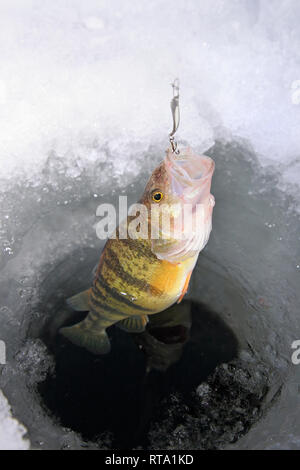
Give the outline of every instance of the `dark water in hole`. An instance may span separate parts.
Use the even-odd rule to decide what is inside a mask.
[[[138,347],[135,341],[139,335],[130,335],[113,326],[108,332],[112,343],[112,349],[109,355],[97,357],[71,344],[58,335],[51,345],[56,359],[55,374],[48,377],[39,387],[39,391],[47,407],[60,421],[62,425],[80,433],[86,440],[96,440],[102,433],[109,432],[113,435],[113,448],[131,448],[138,445],[147,446],[147,433],[153,420],[158,421],[163,412],[161,401],[172,393],[180,392],[187,404],[196,387],[211,374],[218,364],[230,361],[237,355],[238,346],[236,337],[218,315],[199,303],[192,302],[191,307],[192,325],[188,342],[184,344],[181,358],[165,372],[153,370],[146,374],[146,356]],[[184,301],[177,309],[185,308]]]

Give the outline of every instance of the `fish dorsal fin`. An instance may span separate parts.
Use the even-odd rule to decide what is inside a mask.
[[[145,331],[146,326],[149,320],[147,315],[141,315],[139,316],[133,316],[126,318],[126,319],[119,322],[117,324],[119,328],[130,333],[139,333]]]
[[[73,310],[78,311],[90,311],[89,302],[90,289],[87,290],[83,291],[67,299],[67,303]]]

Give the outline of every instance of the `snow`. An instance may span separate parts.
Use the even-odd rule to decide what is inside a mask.
[[[171,95],[170,82],[178,76],[181,82],[181,113],[180,138],[206,150],[216,138],[236,136],[248,138],[263,163],[291,163],[300,156],[298,123],[300,115],[299,94],[300,64],[298,55],[300,36],[297,20],[300,13],[300,4],[295,0],[216,0],[212,6],[211,1],[181,0],[175,2],[158,0],[125,2],[121,0],[60,1],[14,0],[0,5],[0,48],[1,54],[0,83],[0,176],[8,178],[19,176],[33,182],[40,173],[50,152],[62,157],[65,168],[74,179],[98,156],[111,155],[115,173],[129,173],[128,162],[137,161],[137,169],[141,169],[140,153],[159,141],[162,153],[167,145],[167,135],[171,128],[169,102]],[[290,177],[288,170],[285,175],[288,182]],[[77,170],[72,172],[75,161]]]
[[[0,450],[27,450],[29,447],[29,441],[25,437],[27,431],[24,426],[20,424],[17,420],[13,418],[11,414],[11,410],[7,400],[3,394],[0,389]]]
[[[92,263],[95,249],[94,225],[97,201],[113,187],[121,190],[134,182],[134,194],[142,189],[144,178],[163,155],[172,125],[170,108],[171,84],[175,77],[180,77],[181,122],[178,133],[179,141],[204,152],[218,142],[215,152],[219,193],[216,209],[216,224],[208,250],[213,246],[215,260],[229,268],[220,281],[222,295],[214,300],[220,312],[227,308],[221,297],[232,297],[231,282],[241,281],[243,295],[249,296],[246,312],[243,299],[236,303],[233,321],[235,331],[250,338],[258,354],[282,372],[288,368],[291,342],[297,338],[298,328],[299,223],[288,216],[292,199],[281,200],[282,193],[272,193],[276,185],[287,191],[299,186],[300,166],[299,124],[300,120],[300,30],[299,26],[300,4],[297,0],[190,0],[132,0],[59,0],[13,0],[0,3],[0,203],[1,207],[0,240],[2,245],[1,270],[0,338],[8,339],[7,350],[15,353],[0,376],[2,386],[13,410],[0,390],[0,448],[30,448],[25,428],[14,416],[24,416],[36,448],[78,448],[82,440],[74,433],[57,425],[42,411],[34,388],[54,366],[39,340],[23,342],[28,322],[42,322],[45,316],[39,297],[46,285],[50,295],[66,294],[59,286],[68,284],[67,270],[77,275],[85,259],[84,278],[88,276],[87,249]],[[278,405],[259,427],[236,444],[247,448],[299,448],[297,403],[299,398],[289,382]],[[252,237],[246,236],[240,226],[232,236],[237,208]],[[271,177],[260,168],[261,176],[254,176],[250,162],[255,158],[270,171]],[[259,304],[262,290],[273,308]],[[71,261],[74,249],[83,250],[84,257]],[[262,344],[256,334],[258,323],[266,344]],[[243,210],[250,205],[253,209],[249,218]],[[257,279],[255,262],[262,268]],[[279,417],[285,424],[278,432]],[[210,278],[215,282],[219,266]],[[66,261],[68,269],[59,266],[62,260]],[[299,205],[299,192],[297,188],[295,203]],[[199,391],[206,396],[207,390],[200,386]]]

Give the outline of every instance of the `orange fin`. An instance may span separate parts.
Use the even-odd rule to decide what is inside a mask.
[[[181,295],[178,300],[177,303],[180,303],[187,292],[190,280],[192,273],[192,271],[190,271],[187,276],[183,289]]]

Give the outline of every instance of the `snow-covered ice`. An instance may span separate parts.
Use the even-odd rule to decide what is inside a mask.
[[[29,449],[29,440],[25,437],[27,432],[24,426],[23,426],[14,418],[12,416],[10,407],[6,398],[0,390],[0,420],[1,424],[0,429],[0,450],[25,450]]]
[[[300,120],[300,3],[296,0],[181,0],[132,0],[59,0],[13,0],[0,2],[0,238],[2,249],[0,262],[1,300],[0,339],[7,341],[8,365],[0,368],[0,383],[21,425],[12,416],[9,405],[0,391],[0,447],[28,448],[30,440],[33,448],[79,448],[82,440],[71,430],[62,428],[48,416],[39,400],[37,386],[53,368],[52,359],[37,336],[56,301],[71,293],[73,287],[67,274],[78,274],[76,283],[85,283],[100,246],[93,229],[97,204],[104,198],[114,201],[120,191],[130,192],[134,202],[153,166],[163,155],[171,128],[170,102],[172,81],[179,76],[181,85],[181,122],[178,133],[180,142],[187,142],[200,152],[209,149],[217,164],[215,183],[216,206],[214,231],[203,262],[205,278],[209,280],[203,300],[222,313],[243,345],[244,362],[253,361],[253,354],[270,366],[271,392],[269,402],[280,388],[281,397],[257,428],[235,444],[249,448],[299,448],[298,369],[290,366],[290,343],[300,337],[298,320],[300,263],[299,240],[299,220],[293,209],[299,210],[300,152],[299,126]],[[208,286],[219,289],[220,296],[214,297]],[[272,376],[275,368],[280,379]]]
[[[80,0],[53,2],[49,0],[14,0],[0,3],[0,45],[1,57],[0,80],[0,120],[1,132],[0,149],[1,177],[25,177],[34,182],[52,151],[63,159],[65,170],[75,177],[99,155],[111,154],[115,173],[131,172],[126,162],[136,160],[134,170],[141,169],[140,152],[159,142],[164,142],[170,129],[169,97],[171,81],[178,75],[181,81],[181,123],[179,135],[191,144],[207,148],[218,137],[228,138],[235,135],[249,139],[262,162],[280,163],[288,180],[291,164],[296,165],[299,157],[300,79],[299,47],[300,35],[298,24],[300,6],[298,0],[220,0],[199,2],[195,0],[159,1],[88,0],[83,4]]]

